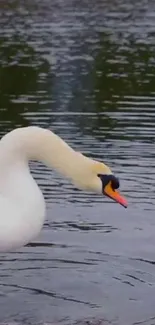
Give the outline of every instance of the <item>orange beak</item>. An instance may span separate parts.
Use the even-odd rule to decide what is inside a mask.
[[[111,181],[105,186],[104,190],[104,194],[111,198],[112,199],[126,208],[127,208],[128,204],[127,200],[119,194],[119,192],[115,190],[113,190],[111,185]]]

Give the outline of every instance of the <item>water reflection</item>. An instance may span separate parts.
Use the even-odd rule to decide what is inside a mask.
[[[143,141],[150,142],[154,141],[154,134],[155,122],[152,117],[154,116],[154,48],[146,44],[138,42],[130,39],[123,44],[119,44],[117,40],[113,41],[110,34],[103,33],[99,33],[98,45],[99,49],[98,53],[95,57],[91,69],[85,71],[81,77],[81,82],[82,86],[77,93],[73,100],[71,107],[76,107],[76,112],[79,111],[78,122],[78,126],[83,129],[84,134],[88,132],[92,135],[97,136],[98,140],[109,139],[131,140],[136,138],[136,141]]]
[[[47,61],[39,56],[39,54],[33,50],[34,49],[17,36],[11,38],[11,40],[5,37],[1,38],[0,43],[0,56],[1,60],[0,73],[1,77],[0,90],[0,94],[1,98],[0,105],[1,133],[7,132],[15,127],[25,126],[29,125],[29,121],[25,118],[24,114],[27,112],[35,114],[41,110],[46,109],[46,100],[49,96],[49,78],[48,78],[50,67]],[[52,88],[52,77],[51,75],[50,84],[50,92]]]
[[[154,320],[154,234],[155,230],[154,211],[154,157],[155,153],[154,142],[155,117],[154,106],[155,102],[154,81],[155,70],[154,65],[154,2],[132,2],[117,1],[113,4],[107,1],[47,1],[11,1],[1,2],[0,21],[0,135],[15,127],[35,124],[50,128],[61,136],[75,148],[92,157],[105,161],[121,179],[121,190],[129,199],[129,210],[125,212],[117,205],[105,198],[82,192],[74,188],[69,182],[39,163],[31,163],[33,175],[42,189],[47,201],[47,219],[38,241],[32,243],[18,252],[1,256],[1,266],[0,301],[1,305],[0,322],[8,321],[27,322],[34,324],[49,321],[66,323],[90,317],[93,322],[106,319],[112,324],[127,325],[142,323],[149,325]]]

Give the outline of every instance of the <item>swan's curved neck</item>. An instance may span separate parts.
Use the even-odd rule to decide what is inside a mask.
[[[75,151],[65,142],[58,136],[49,130],[37,127],[26,127],[13,130],[2,138],[0,144],[3,149],[3,154],[7,155],[9,160],[14,159],[23,160],[39,160],[48,166],[53,168],[59,171],[60,173],[76,182],[76,178],[82,177],[82,173],[86,173],[89,164],[93,162],[92,160]]]

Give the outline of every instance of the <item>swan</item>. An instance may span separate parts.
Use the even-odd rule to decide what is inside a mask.
[[[43,225],[45,218],[45,203],[43,195],[37,184],[31,175],[28,164],[29,160],[39,160],[49,167],[56,169],[61,174],[67,178],[77,187],[82,190],[91,191],[100,194],[104,194],[127,208],[127,200],[119,194],[116,190],[119,186],[119,181],[112,173],[108,166],[101,162],[90,159],[81,153],[76,151],[72,148],[62,139],[50,130],[35,126],[28,126],[14,129],[3,136],[0,141],[0,252],[9,252],[15,250],[24,246],[37,237]]]

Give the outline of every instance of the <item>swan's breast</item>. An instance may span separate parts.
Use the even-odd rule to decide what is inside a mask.
[[[17,164],[7,169],[4,174],[0,173],[0,251],[5,251],[18,248],[26,244],[31,241],[37,236],[41,229],[43,225],[45,216],[45,204],[44,199],[42,193],[34,180],[31,175],[29,171],[28,166],[22,166]]]

